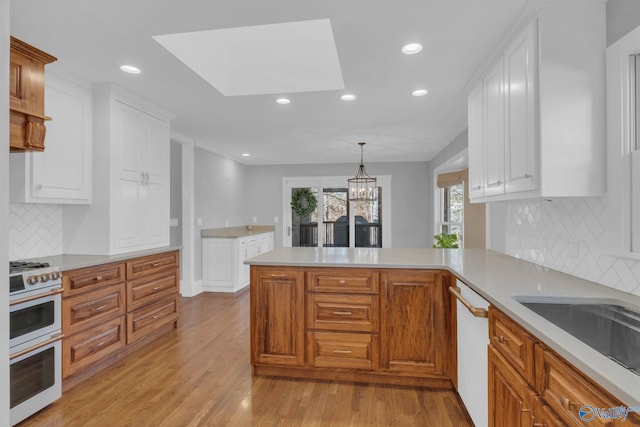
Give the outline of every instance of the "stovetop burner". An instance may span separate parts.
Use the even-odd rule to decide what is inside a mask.
[[[9,273],[11,274],[24,272],[33,270],[41,268],[46,268],[50,266],[49,263],[43,262],[37,262],[15,261],[9,261]]]

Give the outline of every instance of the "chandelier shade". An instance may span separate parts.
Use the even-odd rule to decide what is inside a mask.
[[[348,201],[376,201],[378,193],[377,183],[377,179],[368,175],[363,164],[363,148],[366,142],[359,142],[361,150],[361,161],[356,176],[348,179]]]

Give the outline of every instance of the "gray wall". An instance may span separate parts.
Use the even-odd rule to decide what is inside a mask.
[[[466,129],[457,136],[457,137],[446,146],[437,154],[433,158],[430,162],[431,169],[434,170],[464,150],[468,148],[468,130]]]
[[[405,162],[401,163],[372,163],[364,165],[371,176],[382,175],[391,175],[392,191],[391,197],[392,209],[392,246],[397,247],[424,247],[431,244],[430,228],[432,212],[430,190],[432,186],[429,162]],[[276,224],[275,245],[282,246],[282,224],[283,206],[282,193],[283,177],[322,176],[353,176],[356,172],[357,164],[323,164],[252,166],[248,168],[246,207],[244,222],[250,223],[253,216],[257,217],[257,224],[272,225],[276,215],[280,221]]]
[[[194,210],[195,218],[202,218],[202,225],[196,224],[195,248],[194,252],[195,262],[195,280],[201,279],[201,244],[200,233],[203,229],[242,225],[246,223],[245,204],[247,190],[247,167],[237,162],[196,147],[194,155]]]
[[[623,36],[640,25],[640,0],[608,0],[606,7],[607,46],[609,46],[618,40]]]
[[[178,227],[170,227],[170,245],[182,245],[182,147],[179,143],[171,142],[170,147],[170,218],[178,219],[179,223]]]
[[[8,72],[9,68],[9,0],[0,0],[0,83],[0,133],[0,147],[4,147],[0,152],[0,258],[6,267],[9,258],[8,251],[8,225],[9,197],[8,193],[9,167],[8,161],[9,155],[7,148],[9,144],[9,96],[8,92],[9,82]],[[9,308],[8,294],[5,290],[0,295],[0,340],[3,344],[0,348],[0,360],[9,360],[9,350],[6,344],[9,340]],[[9,365],[4,363],[0,365],[0,427],[9,426]],[[0,275],[0,289],[9,289],[9,284],[7,275]]]

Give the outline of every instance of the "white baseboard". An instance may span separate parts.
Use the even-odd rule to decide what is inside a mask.
[[[181,283],[181,295],[184,297],[193,297],[203,292],[204,291],[203,287],[202,280],[193,281],[189,283],[183,280]]]

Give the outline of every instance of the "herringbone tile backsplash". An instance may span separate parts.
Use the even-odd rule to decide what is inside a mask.
[[[63,254],[63,209],[61,205],[41,204],[21,204],[11,203],[9,214],[9,252],[10,260],[15,260]]]
[[[606,207],[603,198],[578,198],[574,199],[555,199],[551,201],[537,200],[506,203],[506,231],[505,248],[507,254],[557,270],[634,294],[640,295],[640,261],[612,256],[605,252],[604,247],[607,219]]]

